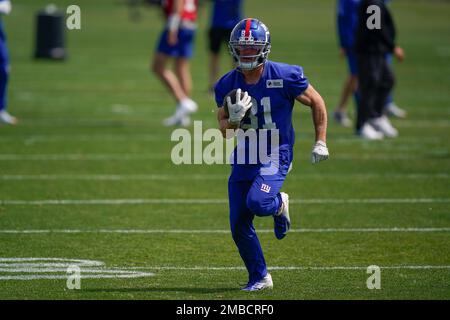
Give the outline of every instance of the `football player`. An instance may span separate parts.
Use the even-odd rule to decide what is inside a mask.
[[[5,33],[3,29],[3,25],[1,15],[9,14],[11,10],[11,4],[9,0],[0,0],[0,122],[13,125],[17,123],[17,119],[9,114],[6,110],[7,104],[6,98],[7,90],[7,86],[9,75],[10,66],[9,65],[9,59]]]
[[[220,129],[224,137],[229,138],[240,128],[248,128],[257,132],[262,130],[277,131],[279,141],[277,150],[273,150],[269,158],[277,152],[274,163],[249,163],[247,154],[243,163],[234,161],[228,184],[230,224],[233,239],[248,271],[249,277],[248,284],[241,290],[250,291],[272,288],[272,278],[268,272],[262,249],[252,222],[255,216],[271,216],[274,220],[274,232],[277,239],[283,239],[290,228],[289,205],[289,195],[280,191],[293,159],[294,131],[292,123],[293,107],[296,101],[311,107],[315,131],[315,140],[312,152],[312,162],[317,163],[328,158],[329,154],[326,144],[327,112],[324,100],[309,82],[300,66],[275,62],[267,60],[271,47],[270,30],[258,19],[247,18],[239,22],[234,28],[230,36],[229,46],[232,56],[236,63],[236,68],[224,75],[215,85],[215,98],[218,109],[217,116]],[[243,148],[248,153],[255,148],[249,145],[248,140],[238,141],[238,148]],[[276,165],[277,170],[271,173],[263,172],[265,167]],[[234,100],[227,94],[234,89],[238,89]],[[250,116],[245,117],[246,111],[251,108]],[[260,140],[256,149],[262,148]],[[264,149],[268,150],[272,147],[265,145]],[[228,113],[224,108],[224,98]]]
[[[192,81],[190,71],[189,60],[192,56],[193,52],[193,44],[196,30],[197,8],[197,0],[163,0],[163,7],[167,20],[165,27],[160,37],[152,65],[152,70],[168,88],[177,101],[176,111],[173,116],[164,120],[164,125],[168,126],[177,125],[188,126],[190,123],[190,114],[194,112],[198,109],[197,103],[190,98],[192,87]],[[170,59],[174,59],[175,69],[175,73],[166,67]]]
[[[406,118],[407,114],[407,112],[403,109],[398,106],[394,101],[393,97],[393,93],[392,90],[388,97],[384,109],[387,115],[398,118]],[[391,65],[393,64],[392,54],[387,54],[386,57],[388,64]],[[387,4],[391,1],[389,0],[385,0],[385,3]],[[403,57],[398,61],[402,61],[404,57]]]
[[[398,132],[385,115],[386,111],[385,106],[389,96],[395,83],[395,77],[387,58],[391,53],[401,62],[404,58],[404,51],[396,42],[396,30],[394,21],[386,5],[386,0],[362,0],[359,6],[358,23],[355,36],[355,50],[357,59],[358,79],[358,93],[360,98],[358,103],[356,128],[361,137],[372,140],[379,140],[385,137],[394,138],[398,136]],[[380,28],[367,28],[367,22],[371,14],[368,8],[374,5],[379,8],[380,22]]]
[[[346,58],[349,70],[349,74],[344,83],[340,100],[333,114],[334,120],[339,124],[345,127],[351,127],[351,121],[348,117],[346,111],[346,107],[349,96],[353,93],[355,96],[355,101],[357,104],[356,86],[357,88],[357,67],[356,56],[354,50],[354,44],[355,32],[358,21],[358,9],[360,0],[338,0],[337,9],[337,25],[341,56]]]
[[[211,23],[208,34],[210,58],[209,75],[209,89],[214,90],[214,84],[218,79],[220,63],[219,62],[221,44],[224,42],[228,42],[230,34],[233,28],[242,18],[242,0],[213,0]]]
[[[352,126],[346,111],[349,96],[353,93],[356,106],[359,102],[359,95],[356,91],[358,82],[357,77],[357,60],[354,46],[355,44],[356,30],[358,26],[358,11],[361,0],[338,0],[337,7],[337,28],[341,55],[346,57],[349,70],[349,74],[344,83],[341,96],[338,105],[333,113],[334,120],[340,125],[346,127]],[[384,111],[387,115],[399,118],[406,118],[406,111],[397,106],[393,100],[393,93],[391,92],[387,99],[384,107]],[[357,134],[364,139],[372,140],[378,139],[380,135],[369,125],[362,127],[356,123],[357,130]],[[390,65],[392,62],[392,55],[388,54],[385,57]],[[383,2],[389,2],[386,0]]]

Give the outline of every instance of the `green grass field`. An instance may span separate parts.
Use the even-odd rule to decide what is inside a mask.
[[[294,231],[281,241],[274,239],[271,218],[256,218],[255,223],[274,282],[274,290],[249,294],[238,290],[248,277],[229,232],[227,196],[228,165],[173,165],[170,159],[172,129],[163,127],[160,122],[173,112],[175,103],[165,89],[149,71],[148,65],[162,25],[162,18],[155,8],[142,10],[142,21],[130,22],[127,9],[116,0],[77,0],[82,12],[82,30],[67,32],[69,59],[65,62],[33,61],[34,14],[48,2],[43,0],[14,0],[12,15],[3,19],[8,37],[12,68],[9,96],[9,111],[20,118],[20,124],[15,127],[0,126],[0,299],[450,299],[450,293],[450,90],[450,4],[443,1],[394,1],[392,8],[399,31],[399,43],[405,48],[406,58],[403,64],[395,64],[397,79],[395,101],[409,112],[407,120],[392,120],[400,132],[400,138],[371,143],[358,140],[350,129],[337,127],[330,118],[328,133],[330,160],[313,166],[309,160],[313,139],[313,127],[309,109],[298,104],[293,115],[297,138],[293,171],[289,175],[283,189],[291,195],[291,217]],[[334,0],[301,0],[265,1],[249,0],[245,3],[246,15],[260,18],[269,26],[272,36],[272,60],[302,65],[311,83],[322,93],[330,112],[337,102],[346,70],[345,62],[339,58],[334,27]],[[216,127],[214,100],[207,94],[206,34],[209,6],[201,9],[195,56],[192,62],[194,97],[201,107],[194,120],[203,120],[203,129]],[[66,259],[83,260],[82,275],[94,275],[99,277],[82,279],[80,291],[66,289],[66,264],[78,262]],[[381,269],[381,290],[368,290],[366,267],[377,264]],[[231,66],[229,59],[223,51],[222,72]],[[64,8],[74,1],[55,1]]]

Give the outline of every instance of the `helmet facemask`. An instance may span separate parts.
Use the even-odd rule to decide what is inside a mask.
[[[254,41],[244,41],[248,43],[242,43],[242,41],[230,41],[229,46],[230,53],[240,69],[245,70],[251,70],[256,68],[263,64],[267,58],[270,51],[270,45],[269,43]]]

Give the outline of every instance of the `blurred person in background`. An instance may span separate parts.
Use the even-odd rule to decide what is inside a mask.
[[[393,98],[393,92],[391,92],[388,97],[385,106],[385,111],[388,116],[390,116],[398,118],[406,118],[407,114],[407,112],[403,109],[397,106]],[[392,67],[393,60],[392,53],[388,53],[386,56],[388,62]],[[390,0],[385,0],[385,4],[387,4],[392,1]]]
[[[17,119],[9,114],[6,110],[7,106],[7,87],[9,75],[10,67],[9,62],[8,51],[4,29],[2,20],[4,15],[8,15],[11,11],[11,4],[9,0],[0,0],[0,122],[13,125],[17,123]]]
[[[198,5],[197,0],[164,0],[162,5],[166,18],[166,25],[160,37],[152,64],[152,70],[167,87],[176,100],[177,104],[174,115],[164,120],[163,124],[167,126],[179,125],[187,127],[190,123],[190,114],[194,112],[198,109],[197,103],[190,98],[192,89],[192,80],[190,70],[189,59],[192,57],[196,30],[197,10]],[[170,70],[167,66],[170,60],[174,61],[175,71]]]
[[[229,39],[231,32],[234,27],[242,18],[242,10],[243,0],[213,0],[212,12],[209,31],[208,32],[209,50],[210,54],[209,73],[209,85],[208,89],[210,93],[214,93],[214,86],[218,78],[220,66],[220,51],[222,43],[228,44]]]
[[[334,120],[340,125],[346,127],[351,127],[351,122],[346,111],[348,99],[352,93],[355,99],[355,103],[358,104],[358,98],[356,90],[357,86],[357,65],[356,56],[354,50],[355,32],[358,22],[358,9],[360,0],[338,0],[337,9],[337,25],[341,56],[346,58],[349,70],[349,74],[345,80],[339,102],[333,114]]]
[[[347,105],[348,99],[353,93],[356,106],[358,103],[358,98],[357,87],[358,83],[357,78],[357,65],[356,56],[354,51],[355,35],[358,23],[358,10],[361,0],[338,0],[337,9],[337,25],[341,56],[346,57],[350,73],[344,82],[341,96],[338,105],[333,114],[334,121],[343,127],[351,127],[351,121],[348,116],[347,111]],[[397,106],[393,100],[393,95],[391,91],[388,97],[384,107],[387,115],[399,118],[406,118],[406,112]],[[387,53],[386,58],[389,64],[392,64],[392,54]]]
[[[390,65],[385,57],[392,52],[400,62],[404,59],[404,53],[402,48],[396,45],[396,29],[391,15],[383,0],[362,0],[359,7],[358,21],[358,26],[356,31],[355,50],[357,56],[358,90],[360,97],[357,109],[357,120],[356,127],[358,135],[363,139],[372,140],[379,140],[385,137],[389,137],[393,138],[398,136],[398,131],[392,125],[384,113],[384,109],[386,102],[395,82],[395,78]],[[376,6],[380,9],[378,11],[368,10],[369,6]],[[377,18],[375,17],[379,11],[379,26],[376,25]],[[369,21],[376,21],[369,29]]]

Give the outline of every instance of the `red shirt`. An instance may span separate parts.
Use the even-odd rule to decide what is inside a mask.
[[[196,21],[197,17],[198,0],[183,0],[183,7],[181,15],[181,20],[186,20],[194,22]],[[176,0],[164,0],[162,5],[166,18],[170,16],[172,14],[174,2]]]

